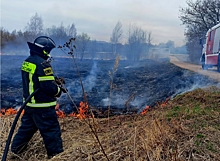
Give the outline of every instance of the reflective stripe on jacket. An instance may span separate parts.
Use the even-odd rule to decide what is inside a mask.
[[[45,108],[49,107],[57,105],[56,104],[56,95],[57,95],[61,92],[59,87],[56,84],[54,80],[55,80],[53,73],[53,71],[51,65],[38,55],[30,55],[23,63],[21,68],[22,74],[23,95],[24,99],[25,99],[38,88],[40,89],[31,99],[27,104],[27,106],[35,108]]]

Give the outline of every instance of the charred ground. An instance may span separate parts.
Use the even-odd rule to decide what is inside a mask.
[[[218,84],[215,81],[207,77],[178,67],[172,64],[167,61],[159,62],[152,60],[146,60],[135,62],[120,60],[118,63],[117,71],[114,71],[115,60],[85,60],[81,61],[77,59],[75,64],[72,58],[67,58],[55,57],[52,61],[52,65],[54,70],[54,74],[60,77],[64,77],[66,83],[65,85],[74,101],[77,105],[83,100],[82,85],[81,87],[80,77],[82,78],[83,86],[88,99],[89,105],[97,109],[104,110],[110,105],[111,109],[115,109],[115,113],[119,113],[138,112],[143,109],[146,105],[153,106],[158,102],[164,101],[165,99],[174,97],[178,94],[198,88]],[[21,73],[20,71],[21,65],[26,56],[2,55],[1,58],[1,107],[3,108],[16,107],[21,105],[22,101],[22,96]],[[69,98],[65,93],[58,99],[61,109],[68,113],[75,110],[73,105]],[[113,83],[113,89],[110,91],[110,84]]]

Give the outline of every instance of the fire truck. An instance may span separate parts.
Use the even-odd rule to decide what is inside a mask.
[[[220,71],[220,23],[219,23],[208,30],[206,34],[206,40],[204,45],[203,46],[202,55],[200,60],[202,65],[202,69],[207,70],[208,68],[212,68],[213,66],[217,66],[217,69],[219,73]]]

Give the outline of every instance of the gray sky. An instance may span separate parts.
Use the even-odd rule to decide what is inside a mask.
[[[92,40],[101,40],[109,42],[112,31],[118,21],[122,22],[123,38],[123,43],[127,41],[129,25],[134,24],[138,27],[140,27],[148,33],[151,32],[153,40],[152,39],[152,44],[165,43],[169,40],[174,41],[176,46],[180,46],[185,43],[184,32],[184,27],[179,18],[179,9],[187,7],[186,0],[1,0],[1,27],[11,32],[14,29],[23,31],[32,16],[36,13],[43,19],[43,23],[45,28],[51,27],[53,25],[60,26],[62,22],[65,27],[73,23],[74,23],[78,34],[83,32],[88,34]]]

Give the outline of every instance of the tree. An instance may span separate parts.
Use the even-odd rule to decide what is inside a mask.
[[[152,34],[150,31],[147,36],[147,41],[146,39],[147,43],[146,54],[148,58],[150,47],[151,49],[152,43],[152,39],[153,41]]]
[[[76,28],[75,27],[74,23],[72,23],[71,27],[70,25],[66,27],[68,28],[66,29],[67,31],[66,30],[67,36],[71,37],[76,38],[77,32]]]
[[[200,38],[198,37],[193,39],[192,39],[186,43],[186,47],[188,54],[190,50],[191,53],[187,55],[189,55],[189,59],[191,62],[198,63],[200,62],[201,55],[202,51],[202,47],[201,46],[198,42],[200,41]]]
[[[169,40],[168,42],[167,40],[166,47],[167,48],[169,49],[171,54],[174,54],[175,46],[175,45],[174,41]]]
[[[147,38],[147,44],[149,45],[153,44],[151,43],[153,39],[152,38],[152,34],[153,33],[149,32]]]
[[[57,44],[64,44],[70,37],[68,36],[66,31],[68,30],[64,27],[63,23],[61,23],[60,26],[56,27],[54,24],[51,28],[47,28],[45,34],[46,32],[46,35],[51,37],[56,43]]]
[[[41,35],[43,32],[43,21],[41,17],[36,13],[35,14],[35,15],[30,18],[30,22],[28,22],[26,27],[26,31],[30,34],[31,38],[36,38],[36,37]]]
[[[12,38],[10,32],[9,32],[2,27],[0,28],[1,40],[1,49],[3,49],[6,45],[8,42],[12,41]]]
[[[113,52],[115,56],[116,54],[117,49],[116,51],[117,46],[117,42],[118,44],[120,40],[121,40],[123,32],[122,29],[122,25],[120,21],[118,21],[112,32],[112,33],[110,40],[111,44],[112,42],[113,48]]]
[[[127,58],[130,60],[140,60],[140,56],[141,56],[143,50],[143,46],[146,45],[146,31],[142,30],[141,28],[136,26],[137,25],[131,25],[129,28],[128,46],[129,52],[128,50]]]
[[[209,29],[218,23],[219,23],[220,19],[220,1],[218,0],[196,0],[194,3],[192,0],[188,0],[187,2],[186,0],[188,7],[180,9],[180,19],[185,26],[186,24],[186,30],[185,35],[187,39],[187,50],[189,55],[193,54],[197,54],[194,56],[189,56],[192,58],[191,61],[196,61],[198,62],[201,55],[202,46],[197,44],[199,44],[200,37],[201,38],[205,38],[205,35],[208,30]],[[191,52],[193,51],[199,51],[197,52]]]
[[[58,27],[54,25],[51,27],[46,29],[45,32],[46,35],[51,37],[57,44],[62,44],[69,40],[68,39],[72,38],[76,38],[77,31],[74,24],[70,25],[69,25],[66,27],[64,26],[62,22],[61,23],[59,27],[58,25]]]
[[[1,27],[0,29],[1,39],[1,46],[2,52],[6,52],[8,53],[13,52],[15,54],[21,54],[20,49],[24,49],[25,46],[26,48],[26,44],[24,42],[24,37],[22,32],[20,31],[13,30],[11,33],[6,30],[5,29]]]
[[[220,17],[220,1],[218,0],[196,0],[196,3],[192,2],[192,0],[185,1],[187,2],[188,8],[181,8],[180,11],[181,15],[180,16],[180,20],[181,20],[183,24],[187,25],[187,27],[190,27],[192,25],[198,25],[200,32],[202,32],[206,31],[210,28],[218,23],[219,23]]]
[[[90,40],[90,38],[86,33],[82,33],[82,34],[77,36],[76,41],[76,49],[77,51],[80,55],[80,59],[82,60],[84,56],[87,45]]]

